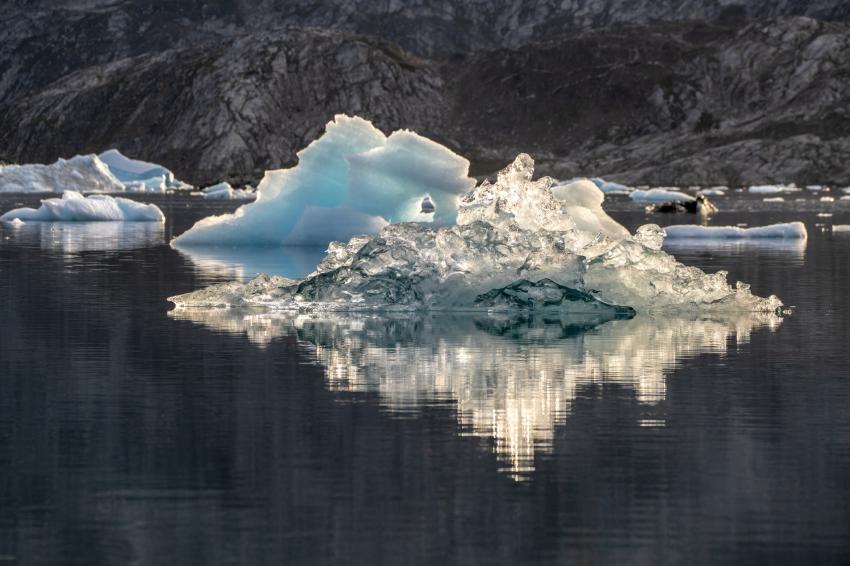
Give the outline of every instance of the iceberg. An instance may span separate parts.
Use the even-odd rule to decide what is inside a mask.
[[[805,225],[801,222],[790,222],[757,227],[743,228],[735,226],[717,226],[683,225],[668,226],[665,229],[667,239],[763,239],[767,238],[774,239],[807,239],[807,231]]]
[[[157,222],[161,223],[165,221],[164,215],[158,207],[152,204],[145,204],[122,198],[116,198],[106,195],[93,195],[86,197],[75,191],[66,190],[60,198],[53,198],[42,200],[39,209],[27,208],[14,209],[0,216],[0,221],[11,221],[16,219],[24,221],[74,221],[85,222],[96,221]]]
[[[78,155],[69,159],[60,159],[49,165],[44,164],[0,165],[0,192],[28,193],[33,192],[56,192],[61,193],[67,190],[89,193],[146,192],[164,193],[168,190],[189,189],[191,186],[176,179],[171,171],[162,166],[128,158],[113,148],[98,155]]]
[[[98,155],[99,159],[106,164],[109,169],[115,177],[124,183],[139,182],[146,182],[156,178],[163,180],[165,185],[170,185],[174,184],[175,180],[174,174],[166,168],[160,165],[126,157],[121,152],[116,149],[110,149]]]
[[[400,130],[386,136],[367,121],[360,118],[339,115],[327,124],[325,133],[298,154],[298,165],[290,169],[267,171],[258,187],[256,201],[242,206],[235,213],[204,218],[172,242],[176,245],[326,245],[333,240],[346,240],[357,235],[376,233],[391,222],[417,221],[432,222],[437,225],[452,225],[455,220],[457,196],[474,187],[475,181],[468,177],[469,162],[441,145],[410,131]],[[422,213],[422,201],[427,195],[434,208],[433,214]]]
[[[202,191],[204,199],[211,200],[254,200],[255,194],[252,190],[238,189],[234,189],[228,182],[222,182],[203,189]]]
[[[301,280],[261,275],[247,283],[228,283],[169,298],[177,307],[261,307],[278,310],[451,310],[572,309],[583,304],[569,298],[586,293],[592,309],[633,308],[639,312],[666,309],[687,310],[776,311],[783,303],[776,297],[760,298],[751,293],[747,284],[728,285],[725,272],[710,274],[681,264],[661,249],[665,233],[657,225],[645,225],[632,235],[602,210],[604,194],[587,179],[555,187],[551,177],[533,181],[534,161],[523,153],[499,174],[494,184],[486,180],[458,200],[455,225],[439,227],[410,222],[385,225],[374,237],[358,236],[345,243],[333,241],[315,271]],[[501,300],[492,305],[481,297],[507,294],[517,282],[549,286],[549,281],[557,285],[560,298],[520,302]],[[547,291],[538,289],[533,292],[547,295]]]
[[[16,193],[76,191],[81,192],[121,192],[125,190],[125,186],[96,155],[84,155],[65,160],[61,158],[51,165],[37,164],[15,165],[0,165],[0,192],[12,192]]]
[[[690,202],[696,200],[693,196],[674,190],[656,188],[647,190],[636,190],[630,193],[630,198],[638,203],[654,203],[677,202]]]

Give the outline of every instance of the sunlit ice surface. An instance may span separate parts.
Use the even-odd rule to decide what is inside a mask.
[[[485,439],[494,450],[505,474],[519,481],[526,480],[535,469],[535,457],[551,452],[556,427],[565,424],[571,413],[571,404],[584,389],[611,384],[632,389],[638,402],[652,408],[666,398],[666,377],[684,359],[701,355],[724,356],[729,348],[745,347],[752,332],[777,330],[783,319],[770,313],[743,313],[719,315],[663,316],[639,315],[632,319],[606,320],[591,316],[562,318],[556,314],[443,316],[376,316],[341,314],[260,313],[235,309],[188,309],[173,310],[168,315],[227,334],[245,335],[260,349],[282,336],[294,337],[323,369],[327,387],[333,391],[377,395],[380,403],[396,417],[414,417],[423,406],[436,403],[454,404],[461,433]],[[643,419],[639,426],[664,426],[663,418]]]

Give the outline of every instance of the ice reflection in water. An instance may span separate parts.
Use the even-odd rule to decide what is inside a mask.
[[[261,273],[292,278],[304,277],[312,271],[325,255],[327,248],[317,247],[297,247],[257,246],[230,247],[226,246],[175,246],[175,249],[187,258],[206,276],[241,280],[246,281]]]
[[[177,309],[170,316],[233,334],[246,334],[251,342],[261,347],[280,336],[293,336],[310,349],[324,369],[330,390],[377,394],[381,404],[398,415],[414,413],[426,403],[455,402],[460,429],[476,436],[493,439],[495,452],[512,478],[523,479],[534,469],[535,454],[550,452],[556,426],[565,423],[578,392],[591,385],[612,383],[633,389],[638,401],[652,405],[666,398],[666,375],[684,358],[705,354],[724,355],[730,346],[747,344],[751,332],[763,327],[775,331],[782,319],[771,314],[677,317],[640,315],[630,320],[561,320],[557,317],[427,316],[405,318],[327,314],[255,313],[223,309]],[[663,426],[663,420],[650,420],[640,425]]]
[[[46,250],[62,252],[68,254],[91,251],[131,250],[164,244],[164,224],[157,222],[117,222],[27,222],[22,224],[4,223],[3,232],[16,245],[34,245]]]

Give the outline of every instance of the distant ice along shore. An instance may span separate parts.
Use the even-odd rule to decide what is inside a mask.
[[[128,158],[114,148],[97,155],[80,155],[67,159],[60,159],[51,164],[0,165],[0,193],[26,193],[49,192],[61,193],[67,191],[92,193],[145,192],[162,193],[175,190],[190,190],[192,186],[176,179],[173,173],[164,166]]]

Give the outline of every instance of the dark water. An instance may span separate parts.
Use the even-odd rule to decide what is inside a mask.
[[[753,210],[746,202],[718,218],[720,222],[757,224],[803,218],[811,231],[807,245],[676,249],[681,260],[749,282],[758,294],[777,293],[796,312],[782,321],[764,317],[643,317],[604,324],[483,318],[301,319],[244,313],[169,315],[166,296],[238,277],[274,263],[274,255],[228,253],[191,259],[163,244],[199,217],[235,205],[209,204],[201,211],[176,198],[161,201],[170,222],[164,227],[0,226],[0,562],[24,564],[611,564],[837,564],[850,562],[850,239],[818,230],[815,204],[803,213]],[[646,221],[642,212],[621,202],[616,217],[633,227]],[[281,263],[293,273],[314,261],[310,251]],[[826,223],[850,224],[850,214],[838,209]]]

